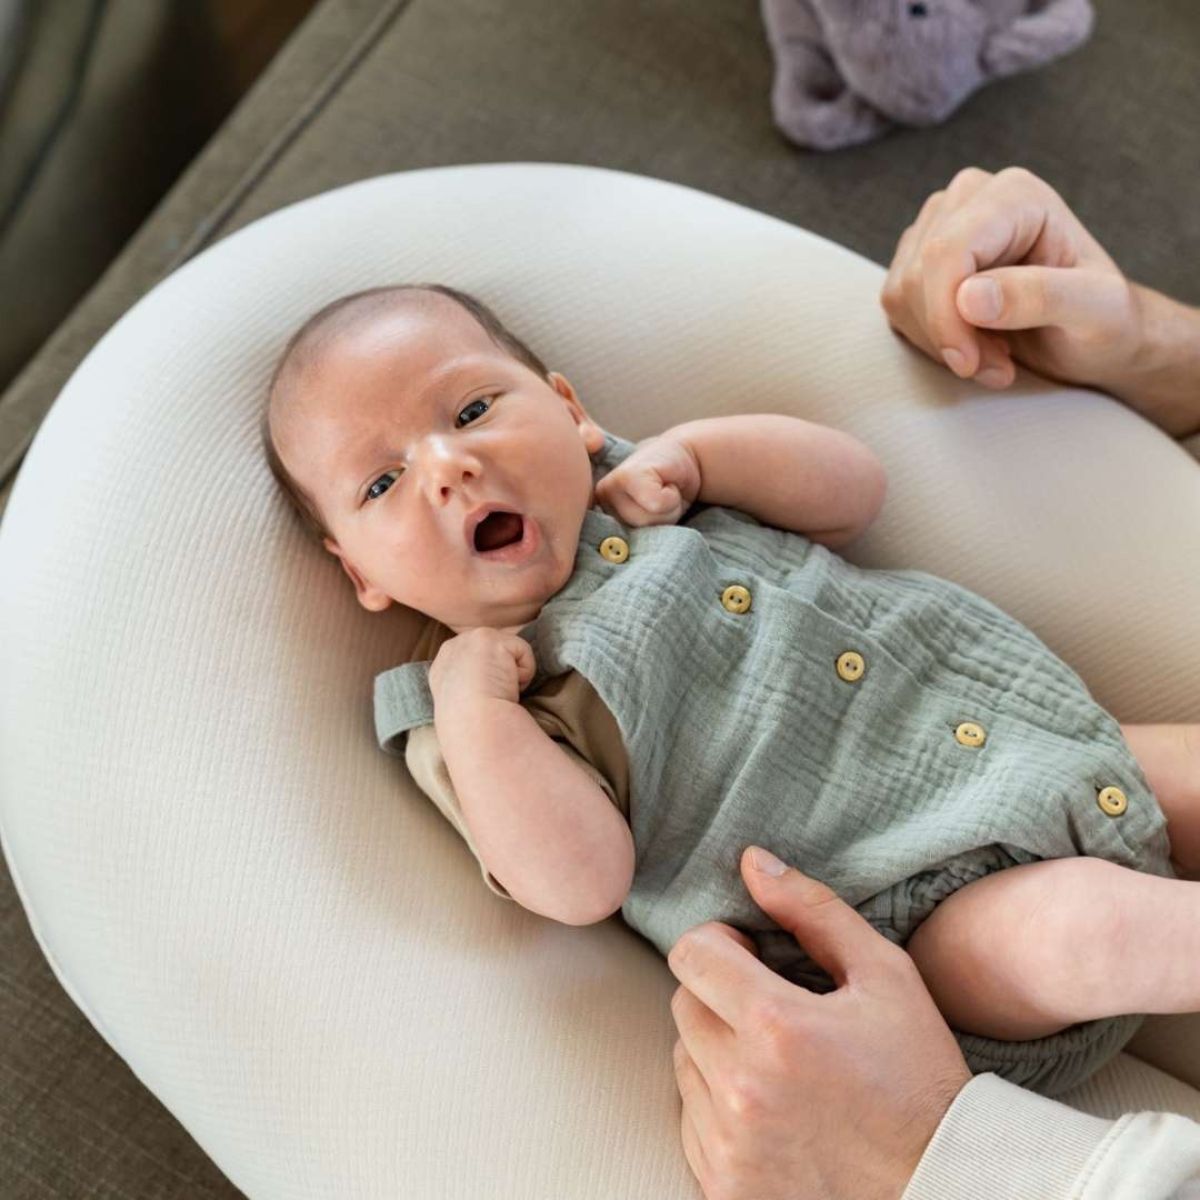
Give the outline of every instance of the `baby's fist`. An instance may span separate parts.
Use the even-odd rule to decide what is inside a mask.
[[[701,484],[699,464],[692,450],[683,442],[667,434],[654,437],[638,445],[625,460],[601,479],[595,486],[595,500],[604,510],[624,523],[633,526],[676,523],[698,496]]]

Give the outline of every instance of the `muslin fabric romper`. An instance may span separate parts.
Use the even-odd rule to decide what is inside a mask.
[[[859,568],[802,535],[762,524],[745,512],[697,502],[676,525],[628,526],[596,507],[585,513],[572,577],[519,632],[533,648],[538,670],[526,691],[573,668],[585,677],[614,716],[628,751],[630,821],[636,852],[635,876],[621,916],[665,956],[684,931],[707,921],[723,921],[752,937],[765,965],[817,993],[833,990],[832,978],[753,902],[740,876],[739,862],[746,845],[760,844],[834,890],[888,939],[902,946],[943,897],[993,871],[1042,859],[1087,855],[1173,879],[1165,818],[1114,717],[1093,700],[1083,680],[1027,628],[978,594],[923,571]],[[1084,1022],[1039,1040],[1005,1041],[954,1031],[971,1071],[993,1073],[1049,1096],[1080,1083],[1121,1050],[1145,1018],[1134,1014]],[[406,730],[434,721],[427,662],[413,661],[375,678],[375,726],[380,746],[394,754]],[[609,433],[592,466],[597,481],[632,452],[634,443]]]

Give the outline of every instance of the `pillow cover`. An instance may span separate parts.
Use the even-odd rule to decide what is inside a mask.
[[[1024,370],[1004,394],[956,379],[890,331],[878,300],[884,268],[803,229],[681,185],[590,166],[504,162],[429,169],[367,179],[283,208],[224,238],[153,288],[98,343],[61,392],[28,450],[0,530],[0,826],[6,858],[40,945],[65,989],[105,1039],[251,1200],[309,1197],[593,1196],[598,1177],[612,1194],[668,1200],[697,1194],[680,1144],[669,1000],[677,984],[659,953],[616,919],[581,929],[544,920],[488,893],[459,837],[374,738],[371,680],[412,652],[422,618],[398,608],[365,613],[335,559],[307,542],[261,457],[257,423],[271,369],[287,337],[308,314],[338,295],[388,282],[439,280],[478,294],[573,385],[602,425],[634,440],[691,417],[746,411],[785,411],[847,429],[878,453],[890,475],[883,513],[845,555],[860,566],[921,568],[978,591],[1036,630],[1122,721],[1200,721],[1200,632],[1192,616],[1200,599],[1200,470],[1185,449],[1109,396],[1052,384]],[[1127,1053],[1067,1101],[1105,1115],[1135,1100],[1200,1117],[1200,1093]],[[1151,1018],[1142,1039],[1162,1066],[1200,1083],[1200,1043],[1188,1018]]]

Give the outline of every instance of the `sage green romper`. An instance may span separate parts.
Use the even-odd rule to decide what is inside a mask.
[[[627,526],[597,507],[585,514],[572,577],[519,633],[533,648],[538,670],[529,688],[574,668],[592,684],[620,727],[630,765],[629,796],[637,870],[621,916],[665,956],[682,933],[706,921],[723,921],[752,937],[766,966],[818,993],[833,990],[833,980],[749,897],[738,866],[745,846],[758,843],[829,886],[887,938],[901,946],[944,896],[993,871],[1042,859],[1087,855],[1173,879],[1164,816],[1114,717],[1094,701],[1081,678],[1028,629],[981,596],[924,571],[859,568],[804,536],[762,524],[744,512],[697,502],[676,525]],[[1079,1083],[1120,1051],[1144,1018],[1127,1015],[1082,1023],[1045,1038],[1013,1043],[954,1031],[969,1065],[1051,1096]],[[381,748],[401,755],[407,730],[434,720],[426,661],[384,671],[375,680],[376,732]],[[633,451],[634,443],[610,434],[592,461],[596,481]]]

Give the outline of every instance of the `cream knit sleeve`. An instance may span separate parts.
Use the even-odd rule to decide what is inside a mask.
[[[1200,1125],[1178,1114],[1146,1111],[1124,1114],[1114,1121],[1095,1117],[1014,1084],[992,1073],[977,1074],[962,1088],[936,1130],[900,1200],[1116,1200],[1200,1200]]]

